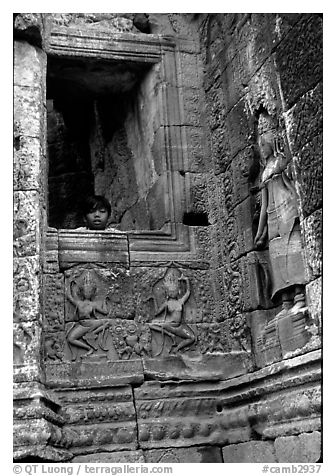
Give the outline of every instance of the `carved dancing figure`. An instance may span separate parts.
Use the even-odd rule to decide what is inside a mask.
[[[180,289],[178,285],[172,284],[166,286],[167,293],[167,297],[165,301],[155,313],[155,317],[156,317],[163,313],[164,314],[163,321],[161,320],[154,321],[149,324],[150,329],[160,332],[172,338],[173,340],[173,348],[175,353],[187,346],[193,344],[195,340],[195,336],[193,331],[187,324],[183,322],[183,308],[190,295],[190,283],[188,278],[182,275],[178,278],[178,282],[184,281],[186,284],[186,290],[182,297],[179,298]],[[176,337],[183,339],[178,345],[176,342]],[[162,348],[158,355],[160,355],[163,349],[163,343]]]
[[[257,232],[255,238],[255,244],[257,248],[264,247],[268,235],[272,282],[272,299],[276,296],[281,297],[282,309],[276,317],[280,318],[288,313],[295,314],[305,309],[305,303],[304,284],[305,284],[301,237],[298,211],[297,196],[292,178],[291,169],[284,155],[279,149],[275,129],[269,126],[270,117],[261,117],[261,131],[259,129],[258,142],[262,164],[264,168],[261,180],[261,209]],[[262,130],[263,125],[266,121],[267,131]],[[291,299],[294,293],[294,306]]]
[[[89,272],[84,276],[83,284],[80,288],[82,296],[81,298],[74,296],[73,289],[74,280],[70,282],[70,292],[67,292],[67,297],[71,303],[75,306],[75,315],[77,319],[70,328],[67,333],[67,338],[73,362],[77,357],[73,351],[73,347],[81,348],[89,351],[80,357],[82,358],[92,354],[94,350],[98,350],[98,347],[88,340],[87,335],[92,334],[96,336],[101,332],[101,335],[98,344],[102,350],[108,351],[103,346],[103,340],[105,331],[109,324],[109,319],[99,319],[96,314],[97,312],[103,315],[109,314],[106,298],[105,301],[99,300],[95,301],[97,287],[91,278]]]

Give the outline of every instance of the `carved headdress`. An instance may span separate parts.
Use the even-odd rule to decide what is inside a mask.
[[[180,277],[180,273],[178,269],[174,267],[170,267],[167,271],[164,277],[163,281],[163,285],[166,289],[168,291],[177,291],[179,288],[179,282],[178,278]]]
[[[267,112],[263,112],[259,114],[257,130],[258,139],[263,136],[267,142],[272,144],[273,151],[276,156],[284,156],[284,152],[282,151],[283,143],[283,138],[281,132],[279,131],[277,118],[270,116]]]
[[[83,277],[82,286],[83,289],[91,290],[94,294],[95,290],[96,292],[97,286],[96,282],[89,270],[84,275]]]
[[[258,134],[259,137],[265,133],[268,132],[273,132],[275,136],[277,133],[277,121],[275,118],[271,116],[267,113],[262,112],[259,116],[258,120],[258,124],[257,128]]]

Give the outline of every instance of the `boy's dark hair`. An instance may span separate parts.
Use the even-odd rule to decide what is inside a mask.
[[[98,209],[99,208],[104,208],[106,209],[108,213],[108,217],[110,217],[111,213],[111,206],[109,202],[105,197],[98,195],[92,195],[94,196],[90,196],[86,197],[83,203],[82,210],[83,216],[84,216]]]

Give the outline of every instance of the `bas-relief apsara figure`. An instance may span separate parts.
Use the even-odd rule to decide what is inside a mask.
[[[187,324],[183,322],[183,308],[190,295],[190,286],[189,279],[182,275],[176,280],[179,282],[167,282],[165,286],[166,292],[166,299],[162,305],[156,310],[155,317],[157,317],[163,314],[163,320],[154,320],[149,325],[150,329],[160,332],[163,335],[169,336],[173,341],[173,345],[171,350],[175,353],[187,346],[193,344],[195,340],[194,334],[191,328]],[[186,290],[180,298],[180,284],[183,280],[186,285]],[[176,342],[176,338],[181,338],[182,340],[178,343]],[[164,343],[163,341],[161,352],[158,355],[162,352]]]
[[[280,297],[282,304],[282,309],[277,316],[279,318],[289,313],[294,314],[304,310],[305,304],[304,286],[305,282],[303,257],[297,200],[297,196],[292,178],[291,169],[284,155],[279,149],[275,130],[269,127],[264,130],[262,125],[259,129],[258,139],[261,161],[264,168],[261,179],[261,209],[258,228],[255,238],[255,244],[257,248],[263,247],[268,237],[269,253],[271,265],[272,285],[272,298]]]
[[[79,288],[79,293],[73,293],[73,287],[74,281],[70,282],[67,297],[71,303],[75,306],[75,316],[76,320],[67,332],[67,338],[72,358],[72,360],[76,360],[77,356],[73,351],[73,346],[89,351],[81,357],[85,357],[93,353],[94,350],[98,350],[97,346],[88,340],[88,334],[92,334],[96,337],[100,332],[101,334],[98,344],[103,350],[108,350],[103,347],[104,330],[108,327],[110,319],[102,319],[97,317],[97,312],[105,316],[109,314],[108,306],[106,301],[99,300],[95,300],[97,288],[89,273],[84,276],[83,282]]]

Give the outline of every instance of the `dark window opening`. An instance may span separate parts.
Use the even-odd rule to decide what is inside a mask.
[[[209,226],[210,224],[208,220],[208,216],[206,213],[202,213],[188,212],[190,213],[185,213],[183,217],[183,224],[189,226]]]
[[[112,212],[111,221],[118,223],[132,212],[132,208],[141,200],[139,182],[144,190],[148,184],[141,185],[141,180],[136,175],[135,159],[144,155],[141,150],[142,132],[151,129],[151,123],[146,124],[142,127],[141,105],[143,90],[142,84],[151,68],[143,64],[86,59],[72,59],[51,57],[48,61],[47,81],[48,155],[48,183],[49,187],[48,206],[48,225],[57,228],[76,228],[84,225],[81,210],[82,201],[85,196],[94,194],[103,195],[111,202]],[[127,224],[122,223],[125,229]]]

